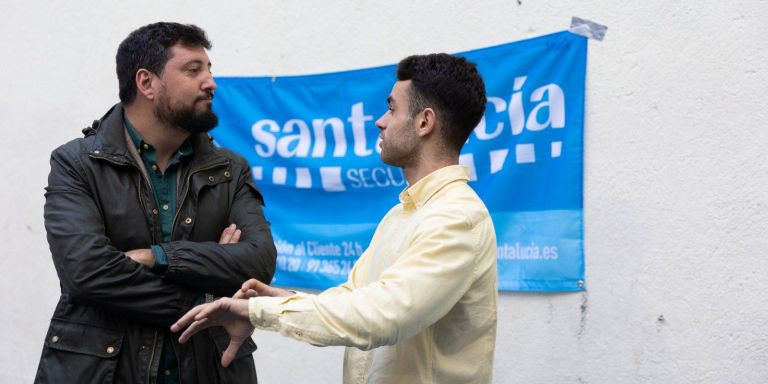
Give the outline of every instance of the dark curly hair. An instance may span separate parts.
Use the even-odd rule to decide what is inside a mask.
[[[397,80],[402,81],[411,80],[412,84],[409,95],[410,112],[413,117],[426,108],[430,107],[436,110],[442,136],[448,147],[459,152],[473,130],[484,114],[486,102],[485,86],[475,64],[462,57],[458,57],[443,53],[435,54],[410,56],[399,62],[397,69]]]
[[[122,41],[118,48],[116,56],[116,69],[119,85],[119,96],[122,103],[129,104],[135,99],[137,92],[135,81],[135,73],[142,68],[161,76],[166,63],[171,57],[171,47],[177,43],[190,47],[197,47],[201,46],[207,49],[211,49],[211,43],[202,29],[192,24],[187,25],[169,22],[159,22],[144,26],[130,33],[126,39]]]

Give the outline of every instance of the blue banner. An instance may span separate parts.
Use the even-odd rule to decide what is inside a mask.
[[[367,246],[379,220],[398,200],[398,194],[407,186],[402,170],[380,162],[377,129],[373,123],[387,110],[386,99],[396,79],[394,65],[319,75],[280,77],[218,77],[214,108],[221,122],[212,133],[217,144],[231,149],[247,158],[266,201],[265,213],[271,224],[278,252],[278,267],[274,285],[322,289],[343,283],[355,261]],[[584,93],[587,45],[585,38],[565,31],[545,36],[457,54],[477,63],[486,83],[488,99],[486,113],[464,147],[459,161],[470,169],[470,183],[487,205],[494,221],[498,242],[499,289],[504,290],[533,291],[572,291],[584,289],[583,222],[582,212]]]

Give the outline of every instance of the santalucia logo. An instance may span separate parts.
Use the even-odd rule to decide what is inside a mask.
[[[374,116],[365,114],[364,102],[353,103],[348,117],[315,118],[307,121],[296,118],[287,120],[281,124],[273,119],[260,119],[251,126],[251,134],[256,142],[254,152],[268,164],[273,160],[272,166],[253,166],[254,178],[260,181],[280,185],[292,186],[299,189],[318,188],[331,192],[340,192],[352,188],[371,188],[404,187],[406,182],[401,170],[381,164],[377,158],[380,152],[378,130],[374,125]],[[566,127],[565,95],[561,87],[553,82],[536,88],[530,93],[523,89],[528,76],[521,76],[514,79],[513,91],[509,99],[496,96],[488,96],[489,108],[467,142],[477,140],[494,144],[483,148],[494,148],[478,152],[467,153],[460,155],[460,163],[470,168],[471,180],[476,180],[475,162],[476,156],[488,156],[491,174],[500,172],[508,164],[512,164],[510,137],[519,137],[524,131],[539,132],[548,128],[559,129]],[[535,143],[514,140],[514,164],[536,163],[537,158],[547,157],[551,159],[560,157],[562,152],[562,141],[551,141],[546,151],[538,153]],[[309,160],[300,162],[309,165],[290,168],[280,159]]]
[[[304,158],[308,157],[323,158],[327,156],[329,151],[327,143],[326,135],[333,137],[334,145],[330,153],[333,158],[341,158],[346,157],[348,152],[347,139],[348,132],[343,121],[338,116],[325,119],[321,118],[312,119],[310,124],[300,119],[289,119],[281,127],[276,121],[269,119],[262,119],[255,122],[251,128],[252,135],[256,141],[255,150],[258,156],[266,159],[276,155],[285,158]],[[356,157],[366,157],[371,155],[375,149],[379,154],[378,137],[378,130],[371,124],[366,133],[366,122],[373,121],[373,116],[364,114],[364,102],[359,102],[352,105],[350,115],[346,120],[350,123],[353,146],[353,152]],[[368,137],[372,133],[377,139],[370,141],[375,144],[370,147]]]
[[[548,128],[561,129],[566,126],[565,96],[561,87],[554,83],[547,84],[537,88],[531,92],[528,100],[533,107],[527,112],[524,107],[524,97],[523,86],[527,79],[527,75],[514,78],[513,92],[508,102],[504,99],[493,96],[487,96],[488,102],[493,107],[488,110],[474,131],[468,142],[475,138],[482,141],[497,141],[505,131],[510,131],[513,137],[521,135],[525,131],[535,132],[542,131]],[[562,141],[549,141],[549,152],[537,153],[535,143],[516,140],[514,147],[514,164],[536,163],[538,157],[559,158],[562,153]],[[492,149],[487,152],[491,174],[497,173],[503,170],[510,152],[508,142],[502,141],[497,149]],[[475,170],[475,157],[481,154],[475,153],[461,154],[459,163],[471,169],[470,181],[478,180]],[[489,131],[488,120],[497,121],[496,125]],[[505,124],[509,124],[509,129]]]

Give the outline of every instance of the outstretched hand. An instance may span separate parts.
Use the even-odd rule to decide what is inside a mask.
[[[243,286],[231,297],[234,299],[243,299],[262,296],[277,297],[284,297],[293,295],[295,292],[290,291],[270,286],[255,279],[250,279],[241,285]]]
[[[222,356],[221,363],[223,367],[227,367],[234,359],[238,350],[244,341],[253,333],[254,329],[250,322],[248,312],[248,300],[223,298],[210,303],[199,305],[190,310],[171,327],[171,332],[178,332],[189,325],[179,338],[179,343],[184,343],[192,336],[202,330],[212,326],[223,326],[229,335],[231,341]]]

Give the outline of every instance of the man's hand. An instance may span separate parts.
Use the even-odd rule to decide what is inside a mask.
[[[238,243],[241,237],[242,231],[235,226],[237,225],[233,223],[224,229],[219,240],[219,244],[231,244]]]
[[[155,256],[151,249],[136,249],[129,251],[125,252],[125,255],[130,258],[134,261],[143,265],[149,268],[153,267],[155,263]]]
[[[255,279],[250,279],[243,284],[240,290],[233,295],[233,299],[242,299],[261,296],[280,297],[292,296],[296,292],[270,286]]]
[[[230,336],[230,342],[222,356],[221,363],[223,367],[227,367],[233,360],[240,346],[255,331],[249,320],[248,300],[238,300],[227,298],[223,298],[213,302],[196,306],[188,312],[174,324],[170,327],[172,332],[177,332],[189,325],[179,338],[179,343],[185,343],[191,336],[204,329],[213,326],[223,326]]]

